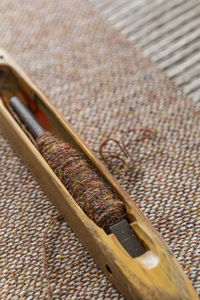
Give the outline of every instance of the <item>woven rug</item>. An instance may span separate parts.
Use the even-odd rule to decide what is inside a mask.
[[[167,73],[168,78],[172,79],[177,85],[182,87],[187,97],[196,102],[200,101],[200,11],[200,0],[168,0],[170,1],[147,0],[86,0],[99,11],[119,30],[131,41],[141,47],[145,54],[151,56],[151,58],[161,69]]]
[[[199,139],[200,133],[200,104],[194,105],[184,97],[182,90],[176,88],[155,66],[149,58],[145,58],[140,49],[133,45],[96,12],[83,0],[64,1],[60,0],[36,1],[30,2],[23,0],[14,2],[10,0],[1,0],[0,5],[0,28],[1,46],[11,54],[26,71],[35,83],[46,95],[99,157],[99,148],[102,141],[111,136],[121,141],[123,134],[129,142],[129,152],[134,162],[128,173],[118,172],[114,168],[113,173],[157,229],[164,237],[196,289],[200,292],[199,273],[199,239],[200,223],[199,219],[200,185],[199,181],[200,173]],[[0,195],[1,219],[0,224],[1,246],[1,260],[0,299],[47,299],[48,282],[44,273],[42,248],[43,238],[52,218],[58,213],[8,142],[3,132],[0,138],[0,180],[1,186]],[[54,299],[124,299],[106,278],[65,222],[57,219],[48,233],[46,242],[47,260],[47,268]],[[154,139],[136,139],[135,134],[140,133],[141,128],[148,128],[155,133]]]

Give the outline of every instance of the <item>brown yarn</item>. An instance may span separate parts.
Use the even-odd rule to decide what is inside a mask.
[[[108,162],[108,158],[112,158],[110,157],[117,159],[121,161],[125,170],[128,170],[128,166],[124,158],[119,155],[122,153],[109,153],[109,155],[105,155],[104,150],[104,149],[109,142],[111,141],[115,143],[119,149],[124,155],[127,159],[128,157],[128,155],[126,151],[124,146],[122,146],[118,140],[113,138],[108,138],[100,144],[99,152],[102,158],[109,166],[113,171],[113,166]]]
[[[105,139],[100,145],[99,149],[99,153],[101,157],[111,170],[115,171],[117,170],[113,168],[113,166],[109,161],[110,158],[114,158],[122,162],[124,171],[126,172],[130,169],[130,165],[127,160],[128,159],[132,162],[131,167],[131,169],[134,164],[134,160],[129,150],[129,146],[132,144],[137,143],[141,141],[145,141],[147,139],[152,140],[155,138],[156,134],[152,129],[146,127],[144,128],[140,128],[139,130],[133,129],[131,129],[122,133],[121,140],[118,140],[114,138],[110,137]],[[117,153],[113,153],[109,151],[108,150],[106,156],[105,153],[105,149],[107,145],[111,140],[117,147],[120,151]],[[130,140],[128,143],[124,141],[130,133],[134,133],[135,136],[130,143]]]
[[[119,222],[124,219],[126,213],[124,205],[117,195],[113,192],[111,188],[97,172],[84,155],[78,152],[71,144],[62,142],[48,132],[39,137],[37,141],[40,152],[63,184],[81,208],[88,216],[91,219],[99,226],[103,228],[108,233],[110,226]]]
[[[50,229],[56,220],[60,219],[61,217],[62,219],[61,215],[56,215],[58,216],[53,217],[51,220],[49,225],[45,231],[43,239],[42,247],[43,253],[43,262],[44,274],[47,280],[48,284],[47,290],[48,294],[48,296],[49,300],[53,299],[53,295],[52,290],[50,284],[50,280],[47,269],[47,261],[46,248],[46,244],[47,234]]]

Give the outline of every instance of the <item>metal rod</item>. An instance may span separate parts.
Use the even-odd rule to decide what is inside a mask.
[[[20,118],[24,123],[29,131],[31,132],[34,137],[35,138],[36,138],[42,135],[45,131],[44,129],[35,118],[29,108],[28,108],[24,105],[20,99],[15,96],[10,99],[10,103],[15,112],[17,113]]]

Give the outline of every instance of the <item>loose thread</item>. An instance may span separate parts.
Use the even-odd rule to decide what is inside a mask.
[[[47,237],[48,232],[54,223],[57,219],[62,218],[62,216],[61,215],[57,215],[51,219],[50,223],[45,231],[43,238],[42,246],[43,254],[43,264],[44,274],[46,278],[48,283],[48,287],[47,288],[49,300],[53,299],[53,295],[52,290],[50,284],[50,278],[48,274],[47,265],[47,260],[46,245],[45,245]]]
[[[137,135],[133,141],[138,142],[143,141],[147,139],[151,140],[155,138],[156,135],[154,131],[151,129],[147,127],[144,127],[139,129],[140,133],[138,134]],[[124,139],[126,134],[127,137],[131,132],[136,133],[137,130],[135,129],[131,129],[123,133],[122,136],[122,145],[128,155],[132,161],[134,161],[132,157],[132,156],[127,148],[130,144],[130,141],[126,146],[125,141]],[[140,134],[141,133],[143,134]]]
[[[152,129],[148,128],[140,128],[140,131],[144,133],[143,136],[139,136],[139,135],[137,136],[136,141],[142,141],[140,140],[150,139],[150,140],[155,138],[156,134]]]
[[[127,153],[125,149],[120,143],[117,139],[112,138],[108,138],[100,145],[100,149],[99,151],[102,158],[109,166],[108,157],[109,159],[111,157],[116,158],[122,161],[124,168],[124,169],[128,170],[128,166],[124,158],[120,157],[120,153],[111,153],[107,156],[106,157],[103,151],[104,147],[108,144],[108,142],[112,141],[117,144],[117,145],[123,154],[128,158],[129,155]],[[112,171],[117,171],[111,166],[110,164],[110,168],[114,170]]]
[[[121,153],[110,153],[106,156],[104,153],[104,149],[108,143],[109,141],[113,141],[118,147],[125,156],[128,160],[128,157],[134,164],[134,160],[132,156],[129,151],[128,146],[130,145],[130,141],[127,145],[125,142],[125,136],[127,137],[131,132],[136,133],[136,129],[130,129],[130,130],[123,132],[122,136],[121,137],[121,141],[111,137],[112,138],[106,138],[106,140],[101,143],[99,149],[99,153],[101,157],[105,162],[111,169],[111,170],[116,171],[113,167],[108,161],[109,158],[116,158],[122,161],[123,163],[124,169],[126,173],[130,168],[128,167],[128,163],[126,162],[124,158],[120,157]],[[156,134],[155,133],[152,129],[145,127],[147,128],[140,128],[139,131],[143,134],[138,134],[134,140],[132,141],[138,142],[143,141],[147,139],[151,140],[155,138]]]

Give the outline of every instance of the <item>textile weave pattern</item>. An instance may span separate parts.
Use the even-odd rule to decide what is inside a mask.
[[[200,52],[200,2],[197,0],[171,0],[167,1],[147,0],[143,1],[133,0],[87,0],[96,8],[119,30],[126,35],[129,40],[141,47],[146,55],[151,56],[151,59],[166,73],[169,78],[174,80],[175,84],[182,87],[186,95],[196,102],[200,101],[200,62],[199,64]]]
[[[97,13],[84,0],[60,1],[47,0],[42,1],[36,0],[31,3],[21,0],[14,2],[10,0],[1,0],[0,5],[0,34],[1,46],[13,56],[28,74],[36,85],[40,88],[86,142],[98,155],[99,145],[104,139],[110,136],[120,140],[124,131],[148,127],[156,133],[154,139],[132,143],[129,150],[135,163],[132,169],[125,175],[116,174],[119,181],[166,240],[195,287],[200,294],[199,273],[199,236],[200,168],[199,142],[200,134],[200,104],[194,105],[184,97],[182,90],[176,88],[155,66],[150,59],[144,57],[141,50],[129,42]],[[8,143],[3,132],[0,138],[0,208],[1,262],[0,299],[47,299],[47,284],[43,270],[42,244],[44,233],[51,219],[57,212],[28,170]],[[106,278],[65,222],[56,221],[46,240],[47,249],[48,271],[53,292],[53,299],[124,299]]]

